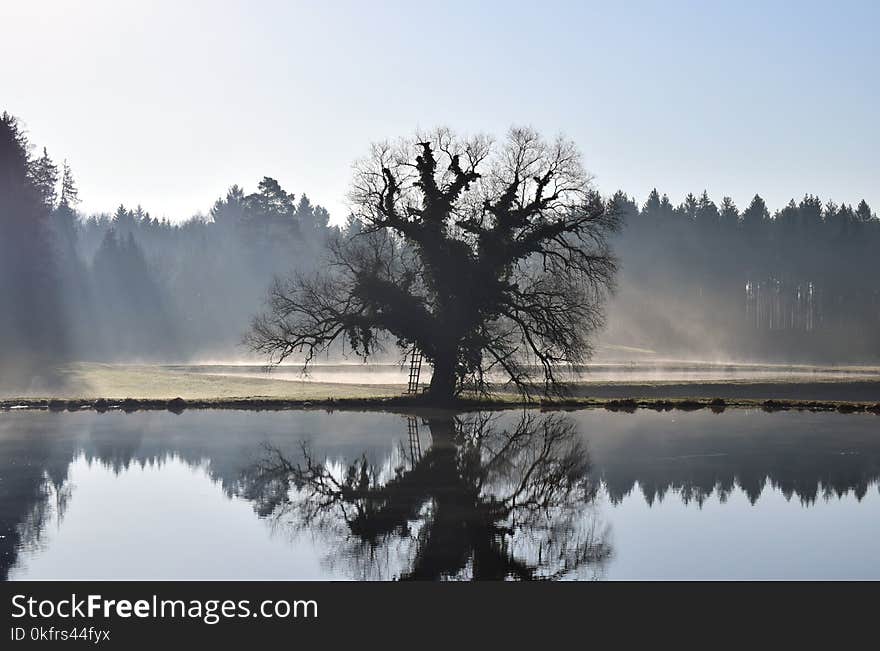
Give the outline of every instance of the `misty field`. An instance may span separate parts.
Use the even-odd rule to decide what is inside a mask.
[[[316,365],[304,376],[299,366],[287,365],[267,370],[265,366],[233,364],[199,364],[177,365],[74,363],[58,368],[52,378],[32,378],[19,386],[0,388],[0,398],[161,399],[211,400],[234,398],[266,398],[296,400],[336,400],[384,398],[402,395],[406,389],[407,369],[395,364],[336,364]],[[607,363],[590,365],[567,377],[568,394],[577,398],[617,399],[628,398],[661,399],[707,398],[853,401],[880,402],[880,367],[835,367],[666,361],[647,363]],[[423,385],[430,379],[427,371],[421,378]],[[499,385],[499,393],[514,396]]]
[[[331,398],[352,398],[381,397],[401,393],[400,387],[377,384],[342,384],[277,378],[271,373],[261,377],[203,372],[196,366],[175,366],[79,363],[62,367],[50,384],[34,383],[29,389],[4,392],[10,397],[27,397],[31,396],[69,398],[125,398],[164,399],[176,397],[187,399],[207,399],[241,397],[262,397],[313,400]]]

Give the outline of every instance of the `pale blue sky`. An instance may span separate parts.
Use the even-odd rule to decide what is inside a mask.
[[[852,204],[863,197],[880,210],[880,44],[880,2],[733,2],[417,2],[123,1],[0,0],[0,106],[23,118],[32,140],[58,159],[68,157],[79,181],[85,211],[110,211],[122,201],[177,220],[203,211],[234,182],[252,191],[263,174],[273,176],[298,195],[304,191],[343,219],[352,160],[366,153],[369,142],[441,124],[464,131],[502,134],[512,124],[529,124],[549,134],[563,132],[576,140],[603,193],[622,188],[641,202],[654,185],[678,203],[687,192],[707,189],[716,200],[729,193],[742,207],[758,191],[774,209],[808,191]]]

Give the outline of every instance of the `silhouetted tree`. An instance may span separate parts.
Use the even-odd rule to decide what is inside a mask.
[[[618,217],[593,190],[574,144],[561,138],[549,144],[529,129],[512,129],[500,148],[483,136],[463,141],[445,129],[396,146],[378,144],[356,172],[351,198],[365,227],[361,236],[333,241],[328,272],[276,283],[270,293],[270,311],[253,322],[250,346],[278,361],[303,350],[307,364],[336,340],[344,336],[355,350],[367,357],[377,349],[382,335],[390,333],[401,347],[416,346],[434,367],[429,392],[433,401],[448,401],[469,382],[485,390],[489,373],[498,369],[525,394],[533,389],[528,362],[537,362],[543,371],[544,391],[556,387],[559,364],[582,362],[590,353],[590,337],[603,321],[602,302],[612,282],[616,266],[606,239],[618,227]]]
[[[284,191],[277,180],[270,177],[264,177],[258,185],[258,192],[246,196],[246,202],[257,212],[268,218],[292,219],[295,213],[295,196]]]
[[[79,201],[78,190],[75,183],[71,169],[66,160],[63,163],[61,182],[60,205],[65,206],[71,210],[75,209]]]
[[[720,223],[720,214],[716,205],[709,197],[707,191],[704,190],[699,199],[696,207],[695,220],[698,225],[706,231],[712,231]]]
[[[49,366],[64,353],[64,328],[60,318],[57,275],[49,226],[49,214],[53,200],[53,165],[45,152],[42,157],[34,161],[29,158],[29,143],[14,117],[5,112],[0,117],[0,307],[0,380],[20,375],[28,382],[31,374]]]
[[[737,206],[731,197],[724,196],[720,208],[720,220],[725,229],[729,231],[736,228],[739,224],[740,215]]]
[[[651,214],[659,213],[661,201],[659,193],[656,188],[653,188],[650,193],[642,209],[643,212]]]
[[[683,202],[678,208],[677,211],[682,220],[686,222],[692,223],[696,221],[697,212],[699,203],[695,195],[688,193]]]
[[[873,217],[873,215],[869,206],[863,198],[859,203],[855,212],[855,216],[857,220],[861,223],[867,223],[871,221]]]
[[[45,146],[41,157],[31,162],[29,172],[32,184],[40,196],[45,206],[50,210],[54,208],[57,196],[58,171],[57,167],[48,155]]]
[[[743,227],[748,231],[755,232],[759,229],[769,220],[770,216],[769,212],[764,201],[757,193],[753,198],[748,208],[742,214],[742,219]]]

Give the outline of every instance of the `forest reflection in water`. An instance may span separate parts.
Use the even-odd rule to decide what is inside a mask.
[[[879,577],[880,563],[870,550],[880,533],[880,437],[875,416],[752,412],[611,414],[607,412],[455,414],[444,412],[408,414],[301,412],[213,412],[117,414],[0,414],[0,569],[4,578],[165,578],[538,579],[766,577],[770,578]]]

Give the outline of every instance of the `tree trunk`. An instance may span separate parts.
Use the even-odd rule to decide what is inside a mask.
[[[435,404],[444,404],[451,403],[454,399],[456,387],[456,367],[454,354],[438,355],[433,362],[433,373],[428,392],[428,397],[431,402]]]

